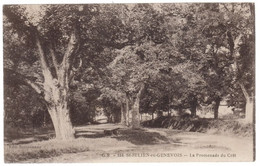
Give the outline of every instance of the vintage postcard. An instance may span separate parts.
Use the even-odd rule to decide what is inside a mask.
[[[204,162],[227,161],[238,162],[242,161],[253,162],[255,158],[255,3],[224,3],[153,3],[87,4],[3,4],[3,32],[4,109],[4,163],[83,163],[132,162]]]

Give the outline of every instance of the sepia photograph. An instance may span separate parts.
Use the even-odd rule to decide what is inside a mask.
[[[3,153],[4,163],[115,163],[140,162],[255,162],[255,157],[255,19],[255,3],[230,2],[216,3],[174,3],[153,3],[45,4],[2,4],[3,46],[3,129]]]

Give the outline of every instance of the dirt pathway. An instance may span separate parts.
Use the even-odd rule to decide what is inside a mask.
[[[158,161],[162,162],[177,161],[253,161],[253,138],[249,137],[245,138],[201,133],[193,132],[186,132],[168,129],[146,128],[142,130],[131,130],[124,128],[120,129],[119,135],[107,136],[102,135],[104,129],[114,128],[119,126],[106,124],[106,125],[89,126],[79,127],[77,129],[79,136],[85,136],[89,143],[90,151],[71,154],[64,154],[60,156],[51,158],[29,160],[25,162],[70,162],[68,163],[77,162],[85,162],[89,163],[94,162],[146,162]]]

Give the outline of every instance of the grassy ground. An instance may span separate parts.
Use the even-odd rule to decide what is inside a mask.
[[[249,137],[253,135],[253,126],[252,124],[244,123],[243,120],[236,119],[232,120],[228,119],[219,119],[197,118],[191,118],[188,116],[180,117],[176,117],[172,116],[172,117],[163,116],[153,120],[147,121],[142,124],[146,127],[161,128],[177,129],[178,130],[207,133],[214,134],[236,135],[237,136]]]
[[[53,139],[53,140],[34,142],[27,144],[16,144],[12,145],[12,144],[5,145],[5,161],[8,162],[17,162],[26,160],[30,159],[47,158],[51,157],[58,156],[65,153],[75,153],[79,152],[88,151],[89,147],[84,143],[84,139],[79,139],[72,141],[57,141]]]
[[[77,139],[68,141],[58,141],[53,138],[53,130],[46,131],[46,128],[44,133],[40,133],[40,131],[35,131],[33,135],[25,131],[24,136],[20,130],[20,138],[16,135],[12,140],[8,134],[9,141],[5,141],[5,147],[4,145],[5,153],[5,162],[20,162],[32,159],[47,158],[58,156],[65,154],[84,152],[95,149],[95,146],[100,147],[107,147],[108,143],[120,147],[120,143],[121,144],[127,145],[128,142],[124,141],[124,138],[122,138],[122,141],[114,141],[109,138],[111,137],[106,137],[103,132],[105,128],[106,129],[112,128],[115,126],[110,124],[111,125],[104,125],[96,126],[92,129],[83,127],[76,127],[76,135]],[[123,132],[127,135],[128,133]],[[11,136],[15,135],[13,133]]]

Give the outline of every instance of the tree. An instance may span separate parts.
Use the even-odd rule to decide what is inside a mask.
[[[245,117],[246,121],[253,123],[253,107],[254,99],[253,101],[254,91],[254,27],[254,4],[248,3],[239,3],[235,4],[215,4],[219,9],[215,12],[219,21],[215,21],[215,27],[217,27],[221,33],[214,35],[218,35],[221,37],[215,37],[219,42],[215,42],[215,52],[220,55],[223,54],[227,57],[226,63],[229,68],[231,72],[221,77],[222,78],[226,78],[230,77],[233,78],[229,80],[229,89],[225,88],[229,92],[235,94],[231,91],[237,90],[240,86],[240,92],[242,92],[245,98]],[[216,59],[218,66],[220,66],[219,63],[223,63],[223,61]],[[226,73],[218,67],[221,73]],[[212,9],[214,6],[207,6]],[[238,100],[240,95],[236,96]],[[227,63],[228,60],[231,63]]]
[[[121,50],[120,51],[116,59],[110,64],[110,68],[112,72],[113,76],[112,78],[117,86],[121,88],[128,96],[133,103],[132,110],[132,117],[133,121],[137,128],[139,127],[140,102],[145,95],[144,92],[147,93],[147,88],[151,89],[158,84],[158,86],[162,85],[166,79],[161,79],[161,74],[163,74],[163,71],[169,71],[169,66],[174,65],[178,62],[179,57],[178,53],[174,52],[171,47],[167,43],[161,44],[157,44],[151,41],[147,41],[140,45],[135,47],[131,46]],[[167,87],[174,86],[169,83]]]
[[[218,109],[220,101],[234,91],[236,91],[239,84],[245,96],[247,91],[244,87],[245,82],[248,86],[249,85],[247,81],[241,79],[241,76],[247,73],[247,79],[251,83],[251,87],[247,87],[252,92],[253,74],[253,68],[254,58],[253,54],[240,54],[242,47],[239,43],[242,43],[241,37],[247,38],[251,41],[253,34],[252,36],[254,22],[253,13],[250,17],[250,8],[254,4],[226,4],[215,3],[211,4],[192,4],[188,5],[189,13],[185,18],[186,21],[179,36],[180,43],[178,45],[181,53],[186,55],[197,67],[200,74],[206,82],[204,89],[206,89],[204,94],[207,99],[206,103],[214,102],[214,117],[218,118]],[[242,57],[246,57],[250,59],[250,63],[243,65],[246,61],[241,61]],[[247,66],[249,67],[242,70],[242,66]],[[251,36],[251,40],[247,37]],[[254,43],[252,43],[251,47],[253,47]]]
[[[71,123],[69,110],[70,94],[71,87],[77,75],[77,67],[84,65],[88,65],[95,70],[100,70],[98,66],[101,62],[98,64],[93,63],[93,61],[87,61],[81,62],[92,57],[86,54],[102,52],[106,47],[110,47],[120,49],[128,45],[132,45],[133,41],[137,40],[130,35],[126,35],[122,32],[127,32],[120,19],[115,16],[109,18],[109,11],[110,5],[46,5],[42,6],[40,14],[35,17],[35,15],[28,15],[27,8],[24,6],[10,5],[12,6],[4,6],[4,13],[6,20],[5,29],[4,33],[10,33],[18,37],[20,42],[25,44],[26,48],[31,54],[36,56],[34,63],[38,69],[36,73],[38,77],[36,80],[26,79],[22,80],[40,95],[45,102],[53,122],[57,139],[70,139],[74,138],[74,130]],[[10,45],[14,48],[15,43],[11,42]],[[7,46],[5,51],[11,53]],[[110,25],[115,26],[112,29]],[[105,23],[100,25],[100,22]],[[5,55],[9,56],[7,52]],[[15,59],[11,57],[13,61]]]
[[[198,102],[197,95],[202,96],[200,102],[207,104],[214,102],[214,117],[217,118],[218,112],[218,108],[221,98],[227,94],[226,90],[229,85],[230,80],[228,74],[229,70],[225,69],[231,64],[227,61],[229,60],[218,51],[223,44],[221,43],[223,40],[223,28],[221,22],[221,17],[218,12],[218,4],[193,4],[188,7],[191,11],[186,18],[186,22],[182,28],[183,33],[181,33],[179,37],[181,41],[178,46],[181,52],[186,55],[189,60],[194,64],[193,67],[194,67],[193,71],[201,76],[201,80],[204,80],[204,84],[202,84],[196,89],[197,93],[190,96],[192,109],[195,113],[195,107]],[[218,22],[220,19],[220,23]],[[205,98],[207,99],[205,102]]]
[[[255,20],[255,9],[254,4],[250,3],[244,4],[232,5],[226,8],[228,15],[228,20],[234,20],[228,30],[228,35],[227,35],[229,43],[229,49],[230,53],[234,58],[234,63],[233,68],[236,75],[235,80],[240,87],[242,91],[245,98],[246,105],[245,106],[245,118],[248,123],[253,123],[254,107],[254,66],[255,48],[254,50],[255,42],[255,28],[254,24]]]
[[[69,115],[68,103],[69,83],[70,72],[71,64],[71,60],[74,60],[73,54],[76,48],[77,39],[76,36],[76,32],[74,31],[69,38],[67,46],[64,50],[64,55],[61,62],[59,63],[55,54],[53,47],[49,45],[48,52],[52,58],[52,65],[51,67],[46,57],[46,51],[43,44],[43,40],[41,34],[38,30],[36,26],[31,23],[25,24],[29,21],[23,15],[19,16],[14,10],[16,7],[8,6],[4,6],[4,12],[10,22],[14,24],[14,28],[21,26],[22,31],[27,32],[26,37],[30,38],[31,42],[35,42],[37,51],[40,61],[42,73],[44,78],[43,87],[40,87],[32,82],[33,87],[39,94],[43,94],[50,115],[54,126],[57,139],[69,139],[74,138],[74,130],[73,130]],[[54,71],[55,73],[51,72]],[[23,34],[22,33],[21,38]]]
[[[215,18],[214,22],[211,27],[211,30],[208,30],[206,34],[211,36],[215,38],[212,43],[214,44],[211,48],[213,54],[215,58],[213,63],[214,69],[218,76],[217,79],[226,80],[222,82],[221,87],[222,91],[219,90],[223,97],[223,94],[234,93],[233,90],[238,90],[236,87],[239,85],[246,99],[247,106],[245,107],[246,119],[247,121],[252,122],[253,114],[253,100],[250,101],[248,95],[254,88],[253,82],[254,74],[254,41],[252,33],[254,33],[254,13],[253,4],[233,4],[229,5],[225,4],[215,4],[215,6],[206,6],[208,10],[212,11],[214,8],[215,12]],[[221,95],[217,95],[215,99],[215,114],[217,117],[216,111],[219,104],[219,100],[221,100]],[[251,41],[250,46],[250,50],[247,44],[249,44],[246,40]],[[245,50],[245,48],[248,48],[246,53],[241,50]],[[246,76],[248,79],[241,79]],[[238,94],[235,98],[240,98]],[[229,69],[233,68],[233,72]],[[248,60],[241,60],[245,58]],[[247,86],[245,89],[245,85]],[[248,67],[241,67],[246,66]]]

